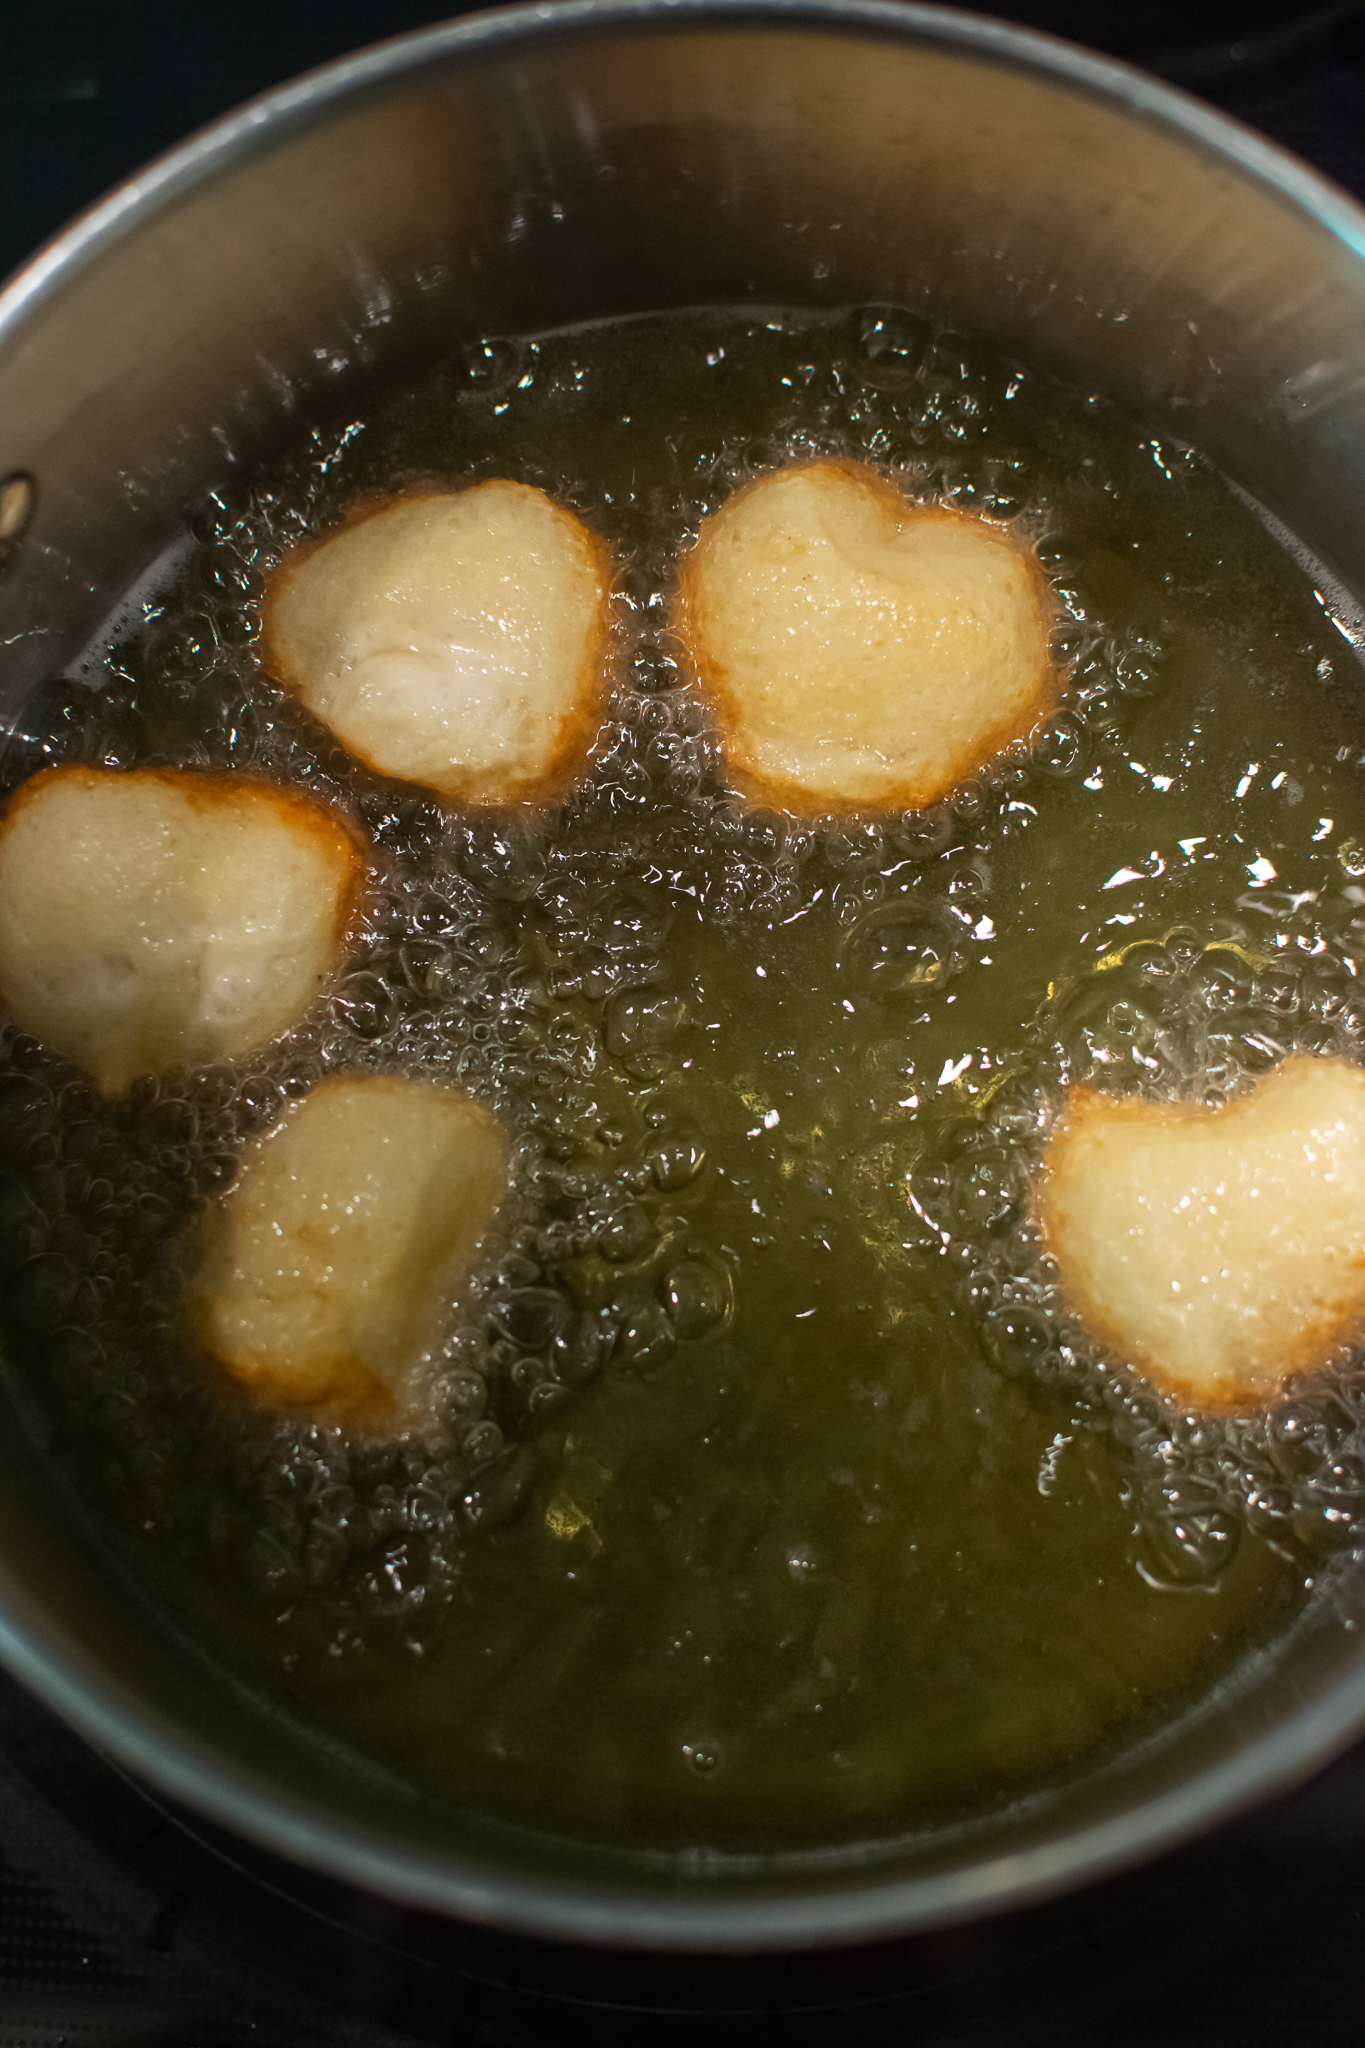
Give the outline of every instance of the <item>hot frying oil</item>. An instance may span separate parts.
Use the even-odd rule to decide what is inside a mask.
[[[184,1631],[293,1710],[438,1797],[579,1832],[660,1844],[825,1843],[954,1818],[1081,1771],[1174,1716],[1291,1620],[1313,1575],[1352,1538],[1365,1490],[1356,1444],[1365,1390],[1353,1356],[1271,1414],[1214,1423],[1176,1414],[1085,1346],[1035,1240],[1026,1194],[1047,1120],[1068,1080],[1216,1101],[1293,1048],[1360,1054],[1365,845],[1358,658],[1306,572],[1199,456],[1092,396],[899,312],[829,316],[691,313],[478,348],[214,501],[170,588],[53,699],[6,765],[11,783],[50,758],[246,769],[286,778],[348,808],[374,840],[377,895],[347,976],[320,1012],[254,1062],[141,1083],[126,1106],[100,1107],[68,1066],[8,1032],[0,1071],[12,1350],[33,1415],[76,1492]],[[820,453],[876,461],[917,493],[1018,523],[1057,591],[1064,708],[932,814],[827,820],[745,809],[730,800],[707,709],[679,668],[667,613],[677,553],[733,488],[774,465]],[[476,818],[368,773],[262,675],[255,648],[261,575],[360,496],[503,476],[545,487],[619,551],[610,714],[582,789],[552,813]],[[467,1088],[505,1118],[518,1143],[517,1189],[475,1297],[453,1311],[436,1421],[399,1444],[357,1444],[210,1387],[182,1345],[176,1305],[194,1210],[230,1184],[240,1146],[329,1070],[421,1072]]]

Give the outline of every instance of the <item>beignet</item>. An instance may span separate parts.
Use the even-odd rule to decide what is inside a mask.
[[[268,1401],[367,1420],[387,1418],[417,1400],[415,1376],[464,1280],[508,1187],[509,1145],[498,1119],[469,1098],[438,1084],[397,1077],[350,1076],[324,1081],[245,1153],[238,1175],[209,1222],[207,1247],[191,1296],[193,1322],[203,1346],[232,1377]]]
[[[868,465],[824,460],[773,472],[744,487],[706,521],[681,570],[675,621],[699,681],[715,703],[732,777],[740,789],[799,810],[927,806],[943,796],[976,766],[1033,726],[1055,697],[1046,585],[1033,555],[1002,528],[964,511],[915,503]]]
[[[84,1067],[104,1095],[123,1093],[135,1078],[181,1060],[194,1064],[247,1053],[290,1028],[339,969],[364,870],[359,840],[329,809],[302,795],[254,778],[163,770],[125,772],[72,766],[43,771],[18,790],[0,823],[0,1000],[20,1027]]]
[[[606,546],[540,489],[498,479],[457,492],[405,497],[363,512],[335,535],[295,551],[267,581],[263,620],[266,664],[355,755],[381,773],[426,786],[444,797],[479,804],[508,803],[551,794],[580,768],[599,726],[611,564]]]
[[[1236,1099],[1217,1109],[1074,1089],[1049,1142],[1034,1204],[1066,1296],[1095,1339],[1170,1397],[1198,1411],[1239,1410],[1271,1401],[1292,1375],[1316,1366],[1365,1322],[1365,1072],[1341,1058],[1289,1057]]]

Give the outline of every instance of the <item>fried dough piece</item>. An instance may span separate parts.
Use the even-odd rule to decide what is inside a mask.
[[[0,1000],[19,1026],[84,1067],[104,1095],[119,1095],[136,1078],[180,1059],[195,1064],[248,1052],[290,1028],[339,969],[364,870],[359,840],[331,811],[307,797],[255,778],[161,770],[125,772],[72,766],[43,771],[19,789],[0,824]]]
[[[387,1420],[416,1401],[422,1357],[439,1337],[445,1312],[471,1271],[480,1244],[509,1186],[509,1145],[497,1119],[467,1097],[440,1085],[399,1077],[350,1076],[324,1081],[247,1151],[236,1179],[210,1221],[207,1248],[191,1298],[191,1317],[203,1346],[236,1379],[268,1402],[366,1421]]]
[[[1207,1412],[1243,1410],[1273,1400],[1290,1376],[1312,1368],[1365,1323],[1365,1072],[1343,1059],[1292,1056],[1227,1105],[1213,1110],[1187,1103],[1159,1104],[1078,1087],[1050,1140],[1035,1205],[1048,1245],[1058,1259],[1063,1290],[1095,1338],[1180,1403]]]
[[[611,562],[608,550],[572,515],[537,488],[493,480],[456,493],[413,496],[364,511],[335,535],[294,552],[268,580],[264,606],[265,659],[272,672],[368,766],[460,801],[503,804],[550,794],[579,768],[599,727]]]
[[[999,527],[969,513],[915,503],[868,465],[823,461],[773,472],[744,487],[705,522],[681,572],[676,622],[700,682],[715,702],[733,777],[742,790],[797,810],[927,806],[946,793],[976,766],[1033,726],[1055,699],[1046,584],[1032,554]]]

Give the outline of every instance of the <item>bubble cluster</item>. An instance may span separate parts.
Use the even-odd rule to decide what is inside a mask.
[[[314,1014],[259,1060],[143,1082],[124,1105],[100,1106],[70,1069],[15,1033],[0,1033],[0,1252],[16,1369],[74,1446],[83,1492],[118,1527],[173,1533],[192,1575],[204,1554],[285,1630],[288,1656],[343,1657],[385,1642],[428,1655],[475,1540],[508,1524],[543,1480],[543,1445],[602,1374],[646,1385],[698,1345],[725,1347],[762,1258],[805,1258],[779,1220],[788,1193],[820,1245],[879,1230],[889,1260],[942,1259],[993,1371],[1069,1389],[1081,1425],[1123,1442],[1145,1536],[1138,1566],[1156,1586],[1200,1583],[1221,1571],[1249,1518],[1285,1545],[1353,1529],[1362,1501],[1353,1361],[1321,1389],[1254,1425],[1177,1419],[1087,1353],[1066,1319],[1027,1220],[1027,1177],[1059,1088],[1075,1078],[1218,1099],[1291,1047],[1357,1052],[1365,1014],[1352,982],[1365,818],[1323,794],[1336,895],[1272,888],[1258,869],[1251,911],[1233,893],[1199,924],[1134,943],[1110,871],[1159,891],[1205,871],[1203,806],[1241,786],[1236,721],[1218,723],[1210,619],[1192,656],[1179,621],[1235,556],[1214,516],[1223,490],[1185,449],[1154,441],[1105,405],[898,308],[832,315],[685,315],[533,340],[486,337],[370,416],[313,429],[284,459],[209,499],[167,585],[41,698],[0,759],[6,789],[49,761],[229,769],[289,781],[356,818],[371,843],[371,891],[344,977]],[[731,491],[775,464],[823,455],[880,462],[913,494],[1019,523],[1055,591],[1054,652],[1067,686],[1059,710],[929,813],[802,819],[732,801],[709,707],[686,675],[668,623],[678,553]],[[617,553],[607,718],[583,784],[553,810],[471,814],[372,774],[268,677],[259,661],[259,594],[273,566],[367,495],[471,484],[498,475],[543,487],[611,541]],[[476,1289],[451,1309],[434,1418],[393,1444],[367,1445],[228,1396],[187,1352],[176,1306],[203,1207],[231,1183],[242,1146],[329,1072],[398,1070],[466,1087],[504,1119],[516,1142],[516,1186]],[[768,991],[801,991],[748,1071],[723,1074],[734,1007],[707,962],[749,953]],[[1228,821],[1219,854],[1275,870],[1287,781],[1257,767],[1258,836]],[[1132,519],[1168,534],[1156,568],[1119,556]],[[751,1142],[792,1170],[773,1185],[730,1155]],[[1252,549],[1232,612],[1270,602]],[[1121,808],[1171,802],[1164,839]],[[721,1746],[697,1736],[691,1769],[723,1776]]]
[[[1067,1390],[1082,1425],[1116,1443],[1131,1477],[1138,1572],[1153,1586],[1177,1589],[1212,1583],[1230,1562],[1247,1523],[1306,1562],[1356,1536],[1365,1504],[1365,1466],[1361,1462],[1365,1358],[1348,1347],[1299,1392],[1264,1415],[1219,1419],[1183,1414],[1093,1348],[1072,1319],[1030,1213],[1029,1186],[1066,1085],[1082,1082],[1163,1101],[1190,1100],[1216,1106],[1291,1052],[1360,1058],[1365,1050],[1365,1009],[1355,992],[1353,956],[1325,943],[1322,924],[1301,915],[1265,937],[1246,933],[1205,941],[1188,926],[1130,943],[1050,997],[1028,1028],[985,1117],[943,1118],[907,1182],[915,1245],[921,1255],[945,1258],[956,1271],[956,1295],[992,1368],[1025,1383]]]

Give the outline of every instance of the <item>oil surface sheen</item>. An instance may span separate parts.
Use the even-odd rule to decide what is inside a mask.
[[[362,942],[335,997],[259,1060],[140,1084],[127,1104],[102,1107],[70,1067],[8,1030],[0,1043],[0,1203],[13,1368],[51,1458],[181,1628],[295,1711],[437,1796],[594,1835],[663,1844],[825,1843],[959,1816],[1074,1773],[1160,1725],[1286,1623],[1365,1508],[1365,1381],[1354,1355],[1271,1414],[1215,1423],[1178,1415],[1090,1353],[1064,1311],[1026,1212],[1026,1181],[1065,1080],[1216,1100],[1289,1050],[1361,1052],[1365,849],[1360,666],[1305,573],[1199,456],[1091,397],[902,313],[675,316],[476,349],[370,415],[324,432],[210,506],[174,581],[82,676],[57,685],[4,759],[7,788],[50,760],[237,768],[285,778],[343,806],[374,839],[375,886]],[[1065,708],[933,814],[825,821],[738,808],[726,795],[707,709],[678,670],[665,619],[678,551],[732,488],[769,466],[813,453],[871,458],[925,495],[1022,522],[1059,597]],[[263,674],[254,647],[261,575],[361,495],[502,476],[547,488],[620,551],[610,716],[583,789],[554,811],[502,819],[442,808],[361,768]],[[247,1406],[186,1355],[178,1302],[199,1208],[230,1182],[240,1146],[325,1073],[361,1069],[448,1077],[505,1118],[518,1148],[517,1193],[478,1287],[453,1310],[436,1421],[403,1444],[370,1446]]]

